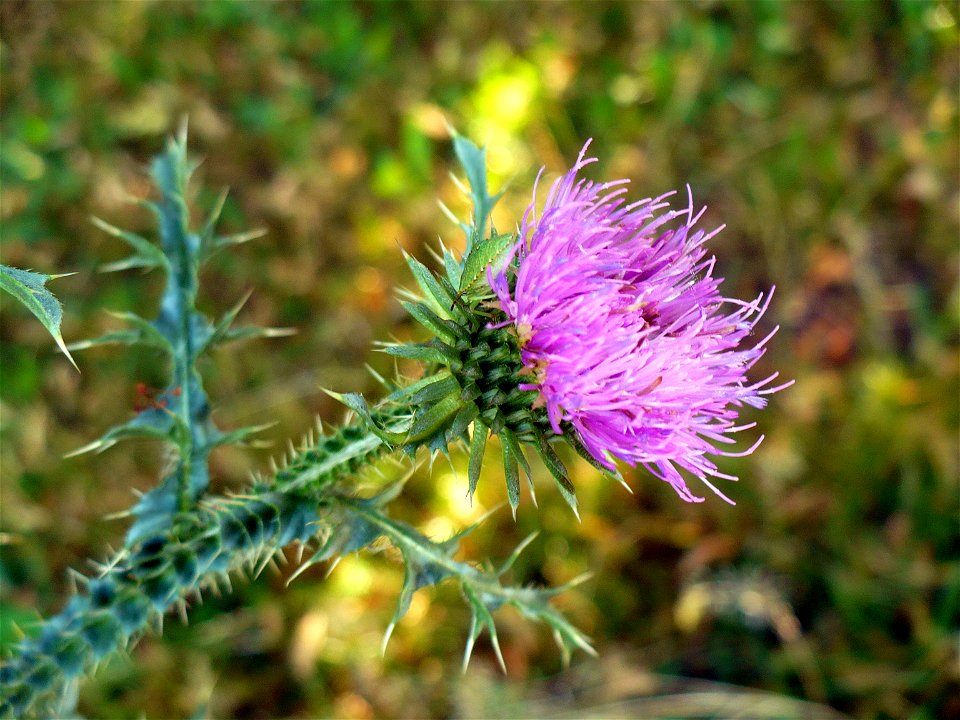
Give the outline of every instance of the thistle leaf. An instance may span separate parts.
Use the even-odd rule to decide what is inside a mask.
[[[407,433],[383,428],[373,416],[363,396],[358,393],[347,393],[343,394],[323,388],[324,392],[348,407],[355,412],[364,421],[374,434],[389,445],[394,446],[402,444],[406,441]]]
[[[426,377],[407,386],[395,390],[387,397],[387,401],[396,402],[401,401],[416,404],[425,397],[424,392],[427,398],[435,392],[429,389],[439,383],[446,387],[450,380],[456,381],[445,367],[437,373]],[[437,393],[436,398],[449,394],[450,389]]]
[[[160,349],[170,356],[175,353],[169,340],[157,327],[155,323],[151,322],[132,312],[109,312],[112,316],[125,321],[132,325],[131,329],[107,333],[99,337],[75,342],[70,344],[70,349],[77,350],[82,350],[106,344],[117,344],[138,345]]]
[[[465,172],[470,188],[470,198],[474,208],[471,227],[467,235],[467,254],[469,255],[475,243],[483,237],[485,227],[491,211],[501,194],[491,197],[488,192],[486,173],[486,151],[460,135],[455,135],[453,139],[454,151]]]
[[[471,499],[475,492],[479,479],[482,466],[483,458],[489,435],[489,428],[478,420],[473,425],[473,433],[471,441],[468,469],[468,494]]]
[[[46,282],[65,275],[51,276],[11,267],[0,264],[0,287],[26,306],[44,326],[53,338],[60,349],[79,372],[78,368],[62,338],[60,328],[62,317],[62,307],[57,298],[44,287]]]
[[[519,473],[517,460],[513,453],[508,445],[502,444],[502,453],[504,470],[509,502],[514,520],[516,520],[516,514],[520,499]]]
[[[430,270],[409,253],[404,252],[404,257],[419,287],[424,294],[424,298],[431,307],[440,317],[449,319],[448,307],[453,303],[454,296],[449,295]]]
[[[427,438],[442,432],[449,419],[462,408],[462,403],[457,395],[448,395],[430,406],[426,411],[417,413],[405,439],[407,443],[413,442]]]
[[[443,320],[427,306],[422,303],[414,303],[401,300],[400,304],[418,323],[431,332],[449,342],[456,342],[458,336],[451,328],[444,324]]]
[[[100,272],[113,272],[133,268],[143,268],[148,269],[161,268],[169,272],[170,268],[169,261],[160,247],[139,235],[116,227],[97,217],[93,216],[91,220],[97,227],[111,235],[125,241],[134,250],[133,254],[125,259],[100,266]]]
[[[451,251],[441,244],[442,254],[442,259],[448,281],[452,287],[460,287],[462,272],[462,262],[458,261]]]
[[[479,417],[480,412],[478,406],[473,402],[469,402],[461,408],[450,424],[446,431],[446,439],[449,444],[458,440],[465,439],[465,435],[468,427]]]
[[[459,288],[461,294],[473,288],[479,280],[485,277],[486,269],[492,265],[496,271],[516,242],[515,236],[508,234],[495,235],[473,245],[464,262]]]
[[[242,444],[251,436],[259,433],[277,424],[275,421],[268,423],[243,427],[235,429],[226,433],[214,430],[205,447],[208,449],[224,445],[237,445]]]
[[[527,480],[529,490],[533,504],[536,506],[537,502],[532,472],[515,434],[509,428],[503,427],[498,434],[501,443],[504,447],[509,449],[514,458],[518,461],[523,470]]]
[[[575,489],[569,478],[567,471],[562,461],[551,446],[543,433],[538,433],[538,442],[535,447],[548,470],[554,478],[563,498],[571,508],[578,520],[580,519],[577,504]]]
[[[393,356],[436,363],[446,365],[456,358],[456,354],[450,346],[435,338],[429,342],[419,344],[407,343],[381,344],[382,351]]]
[[[185,431],[182,422],[178,416],[164,408],[149,408],[141,412],[128,422],[110,429],[96,441],[68,453],[64,457],[74,457],[89,452],[101,453],[114,445],[121,440],[131,438],[139,438],[169,440],[173,440],[175,433]]]

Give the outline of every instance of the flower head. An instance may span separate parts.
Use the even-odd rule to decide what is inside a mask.
[[[764,353],[764,346],[776,330],[750,346],[748,338],[769,304],[770,294],[746,302],[719,295],[720,278],[713,277],[715,258],[706,254],[705,243],[717,233],[695,228],[705,210],[694,213],[692,198],[685,209],[669,210],[668,195],[627,203],[627,179],[599,184],[577,178],[580,170],[597,159],[585,157],[588,141],[573,168],[554,183],[538,217],[535,196],[523,218],[510,264],[488,271],[488,281],[519,338],[523,363],[530,371],[530,382],[520,388],[538,391],[555,434],[572,427],[589,453],[604,466],[614,470],[614,457],[645,468],[672,485],[685,501],[702,501],[688,488],[680,469],[696,477],[729,502],[708,478],[738,479],[720,472],[709,456],[750,454],[763,438],[739,454],[719,449],[736,442],[731,436],[755,424],[736,425],[741,406],[764,407],[765,396],[787,386],[770,387],[777,373],[751,385],[745,374]]]

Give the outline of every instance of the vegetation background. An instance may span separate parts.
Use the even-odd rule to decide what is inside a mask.
[[[756,377],[775,367],[798,381],[757,418],[768,439],[754,456],[724,463],[743,480],[728,491],[739,502],[686,505],[664,484],[640,471],[626,473],[633,495],[577,464],[583,519],[579,524],[545,483],[538,510],[525,500],[515,524],[502,508],[471,538],[466,557],[501,559],[528,531],[542,531],[516,569],[516,582],[560,584],[589,569],[594,579],[556,601],[596,641],[601,660],[578,656],[567,674],[548,634],[507,610],[497,617],[509,675],[499,676],[488,644],[480,647],[465,679],[458,672],[468,613],[452,592],[420,592],[381,660],[378,647],[400,584],[400,568],[387,556],[348,557],[326,580],[317,568],[285,589],[288,572],[243,583],[191,610],[189,627],[176,622],[105,666],[82,689],[79,711],[92,717],[441,717],[615,712],[664,716],[755,716],[763,691],[819,703],[856,717],[886,718],[960,717],[960,566],[958,426],[958,207],[958,6],[956,2],[638,2],[634,3],[62,2],[0,2],[0,212],[3,262],[44,272],[78,272],[52,286],[66,306],[63,334],[69,343],[117,327],[103,309],[151,311],[161,287],[151,274],[98,275],[97,265],[123,257],[124,247],[88,222],[93,213],[118,226],[150,232],[150,218],[125,199],[149,193],[144,166],[185,114],[201,166],[195,186],[201,207],[228,185],[227,229],[264,225],[267,236],[211,262],[204,276],[201,305],[217,316],[251,288],[247,322],[297,328],[296,337],[249,343],[221,353],[204,370],[222,428],[271,421],[275,449],[223,449],[214,458],[217,488],[232,489],[319,416],[333,422],[344,414],[318,386],[377,393],[363,363],[389,373],[390,361],[370,350],[372,340],[417,332],[392,296],[396,285],[410,283],[399,249],[424,257],[438,236],[455,247],[462,239],[434,201],[467,211],[447,173],[455,166],[444,120],[488,147],[494,188],[510,183],[495,219],[511,228],[525,207],[539,166],[554,174],[568,167],[587,137],[602,160],[593,177],[631,178],[636,198],[690,185],[710,224],[727,226],[713,244],[727,293],[741,298],[778,285],[767,323],[783,325]],[[110,518],[156,481],[165,458],[149,442],[123,444],[101,455],[62,459],[135,411],[139,383],[162,388],[166,369],[147,353],[107,348],[81,353],[77,375],[31,316],[5,298],[0,323],[2,464],[0,645],[13,642],[12,626],[58,610],[69,593],[67,569],[104,556],[126,525]],[[474,508],[465,503],[465,475],[440,464],[412,479],[395,512],[437,536],[449,534],[505,499],[499,468],[490,467]],[[827,712],[796,706],[785,715]]]

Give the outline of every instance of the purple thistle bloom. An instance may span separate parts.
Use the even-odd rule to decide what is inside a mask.
[[[691,196],[687,209],[663,211],[668,195],[626,204],[627,180],[598,184],[577,178],[578,171],[597,159],[585,157],[588,141],[573,168],[553,184],[540,217],[535,213],[536,196],[525,213],[511,257],[519,261],[488,272],[488,281],[520,338],[522,362],[531,372],[531,382],[520,389],[539,391],[554,432],[561,433],[561,422],[569,422],[590,454],[605,467],[615,470],[614,458],[643,466],[671,485],[685,501],[702,502],[687,486],[680,469],[700,479],[725,501],[733,503],[707,478],[738,479],[720,472],[708,455],[746,456],[756,449],[763,436],[744,452],[729,452],[718,448],[735,443],[731,436],[756,424],[737,425],[738,407],[764,407],[766,396],[789,385],[770,386],[778,373],[751,385],[745,374],[758,360],[776,329],[753,346],[742,345],[768,307],[772,291],[748,303],[719,295],[720,278],[712,277],[715,259],[706,255],[705,243],[723,227],[708,233],[694,227],[704,211],[694,214]]]

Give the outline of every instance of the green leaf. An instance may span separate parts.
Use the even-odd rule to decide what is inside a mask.
[[[425,411],[417,413],[406,437],[405,442],[415,442],[432,436],[442,430],[450,418],[462,408],[462,402],[457,395],[450,395],[443,398],[431,406]]]
[[[364,421],[374,434],[389,445],[394,446],[402,444],[407,440],[408,434],[387,429],[382,427],[373,416],[363,396],[357,393],[347,393],[343,394],[323,388],[324,392],[348,407],[355,412]]]
[[[593,457],[583,444],[576,430],[572,427],[566,427],[564,433],[564,438],[569,445],[573,448],[578,455],[596,469],[620,483],[629,493],[633,494],[633,490],[626,482],[619,470],[611,470],[603,465]]]
[[[468,495],[472,498],[474,494],[479,480],[483,458],[489,434],[489,428],[478,420],[473,424],[473,433],[471,441],[468,471]]]
[[[453,139],[454,151],[465,172],[470,188],[470,197],[474,208],[472,222],[471,231],[467,233],[467,253],[469,254],[475,242],[483,237],[485,227],[491,211],[501,194],[491,197],[488,192],[486,173],[486,151],[460,135],[455,135]]]
[[[51,335],[61,350],[68,358],[75,368],[79,371],[62,338],[60,328],[62,317],[62,307],[57,298],[44,287],[46,282],[66,275],[56,275],[52,276],[0,265],[0,286],[29,309],[40,321]]]
[[[554,478],[563,497],[579,520],[575,489],[569,478],[566,468],[561,460],[549,443],[545,435],[541,431],[538,435],[538,442],[535,446],[546,467]]]
[[[498,434],[501,443],[504,447],[509,449],[512,455],[523,469],[527,480],[529,490],[533,504],[537,507],[537,502],[532,473],[528,462],[521,448],[516,435],[509,428],[503,427]]]
[[[132,329],[107,333],[99,337],[75,342],[70,344],[70,349],[77,350],[82,350],[105,344],[119,344],[138,345],[159,348],[172,357],[174,351],[170,342],[157,328],[153,323],[132,312],[111,312],[110,314],[133,325]]]
[[[176,443],[175,434],[187,430],[179,416],[163,408],[150,408],[141,412],[135,417],[126,423],[112,428],[97,440],[68,453],[64,457],[74,457],[89,452],[101,453],[114,445],[120,440],[130,438],[140,438],[169,440]]]
[[[139,267],[148,269],[158,267],[169,271],[171,265],[160,247],[137,234],[122,230],[94,216],[91,219],[94,225],[113,236],[121,239],[128,243],[134,251],[134,254],[123,260],[101,266],[100,271],[105,272],[111,272]]]
[[[428,343],[420,344],[405,343],[387,344],[381,344],[382,351],[390,355],[409,359],[413,359],[445,365],[449,364],[456,354],[453,349],[438,340],[434,339]]]
[[[465,259],[459,289],[461,293],[473,288],[476,284],[485,274],[487,267],[494,265],[497,271],[499,263],[516,242],[515,236],[508,234],[496,235],[475,244]]]
[[[251,436],[259,433],[276,425],[276,421],[273,422],[250,426],[241,427],[225,433],[217,431],[213,432],[205,447],[208,449],[219,446],[226,445],[243,444]]]
[[[448,442],[454,442],[460,439],[465,439],[464,436],[468,427],[479,417],[479,409],[474,402],[468,402],[457,414],[452,421],[446,431],[446,437]]]
[[[400,304],[419,324],[439,337],[449,342],[456,342],[458,336],[451,328],[446,326],[441,318],[423,303],[414,303],[401,300]]]
[[[518,463],[516,458],[508,445],[502,444],[502,452],[506,484],[508,493],[508,500],[510,505],[514,520],[516,520],[516,513],[520,500],[519,474]]]
[[[443,287],[429,269],[408,253],[404,252],[405,259],[418,285],[424,294],[424,298],[435,312],[442,318],[449,318],[448,309],[455,299]]]
[[[448,282],[455,287],[460,285],[462,270],[462,265],[453,254],[446,246],[441,245],[443,262]]]

